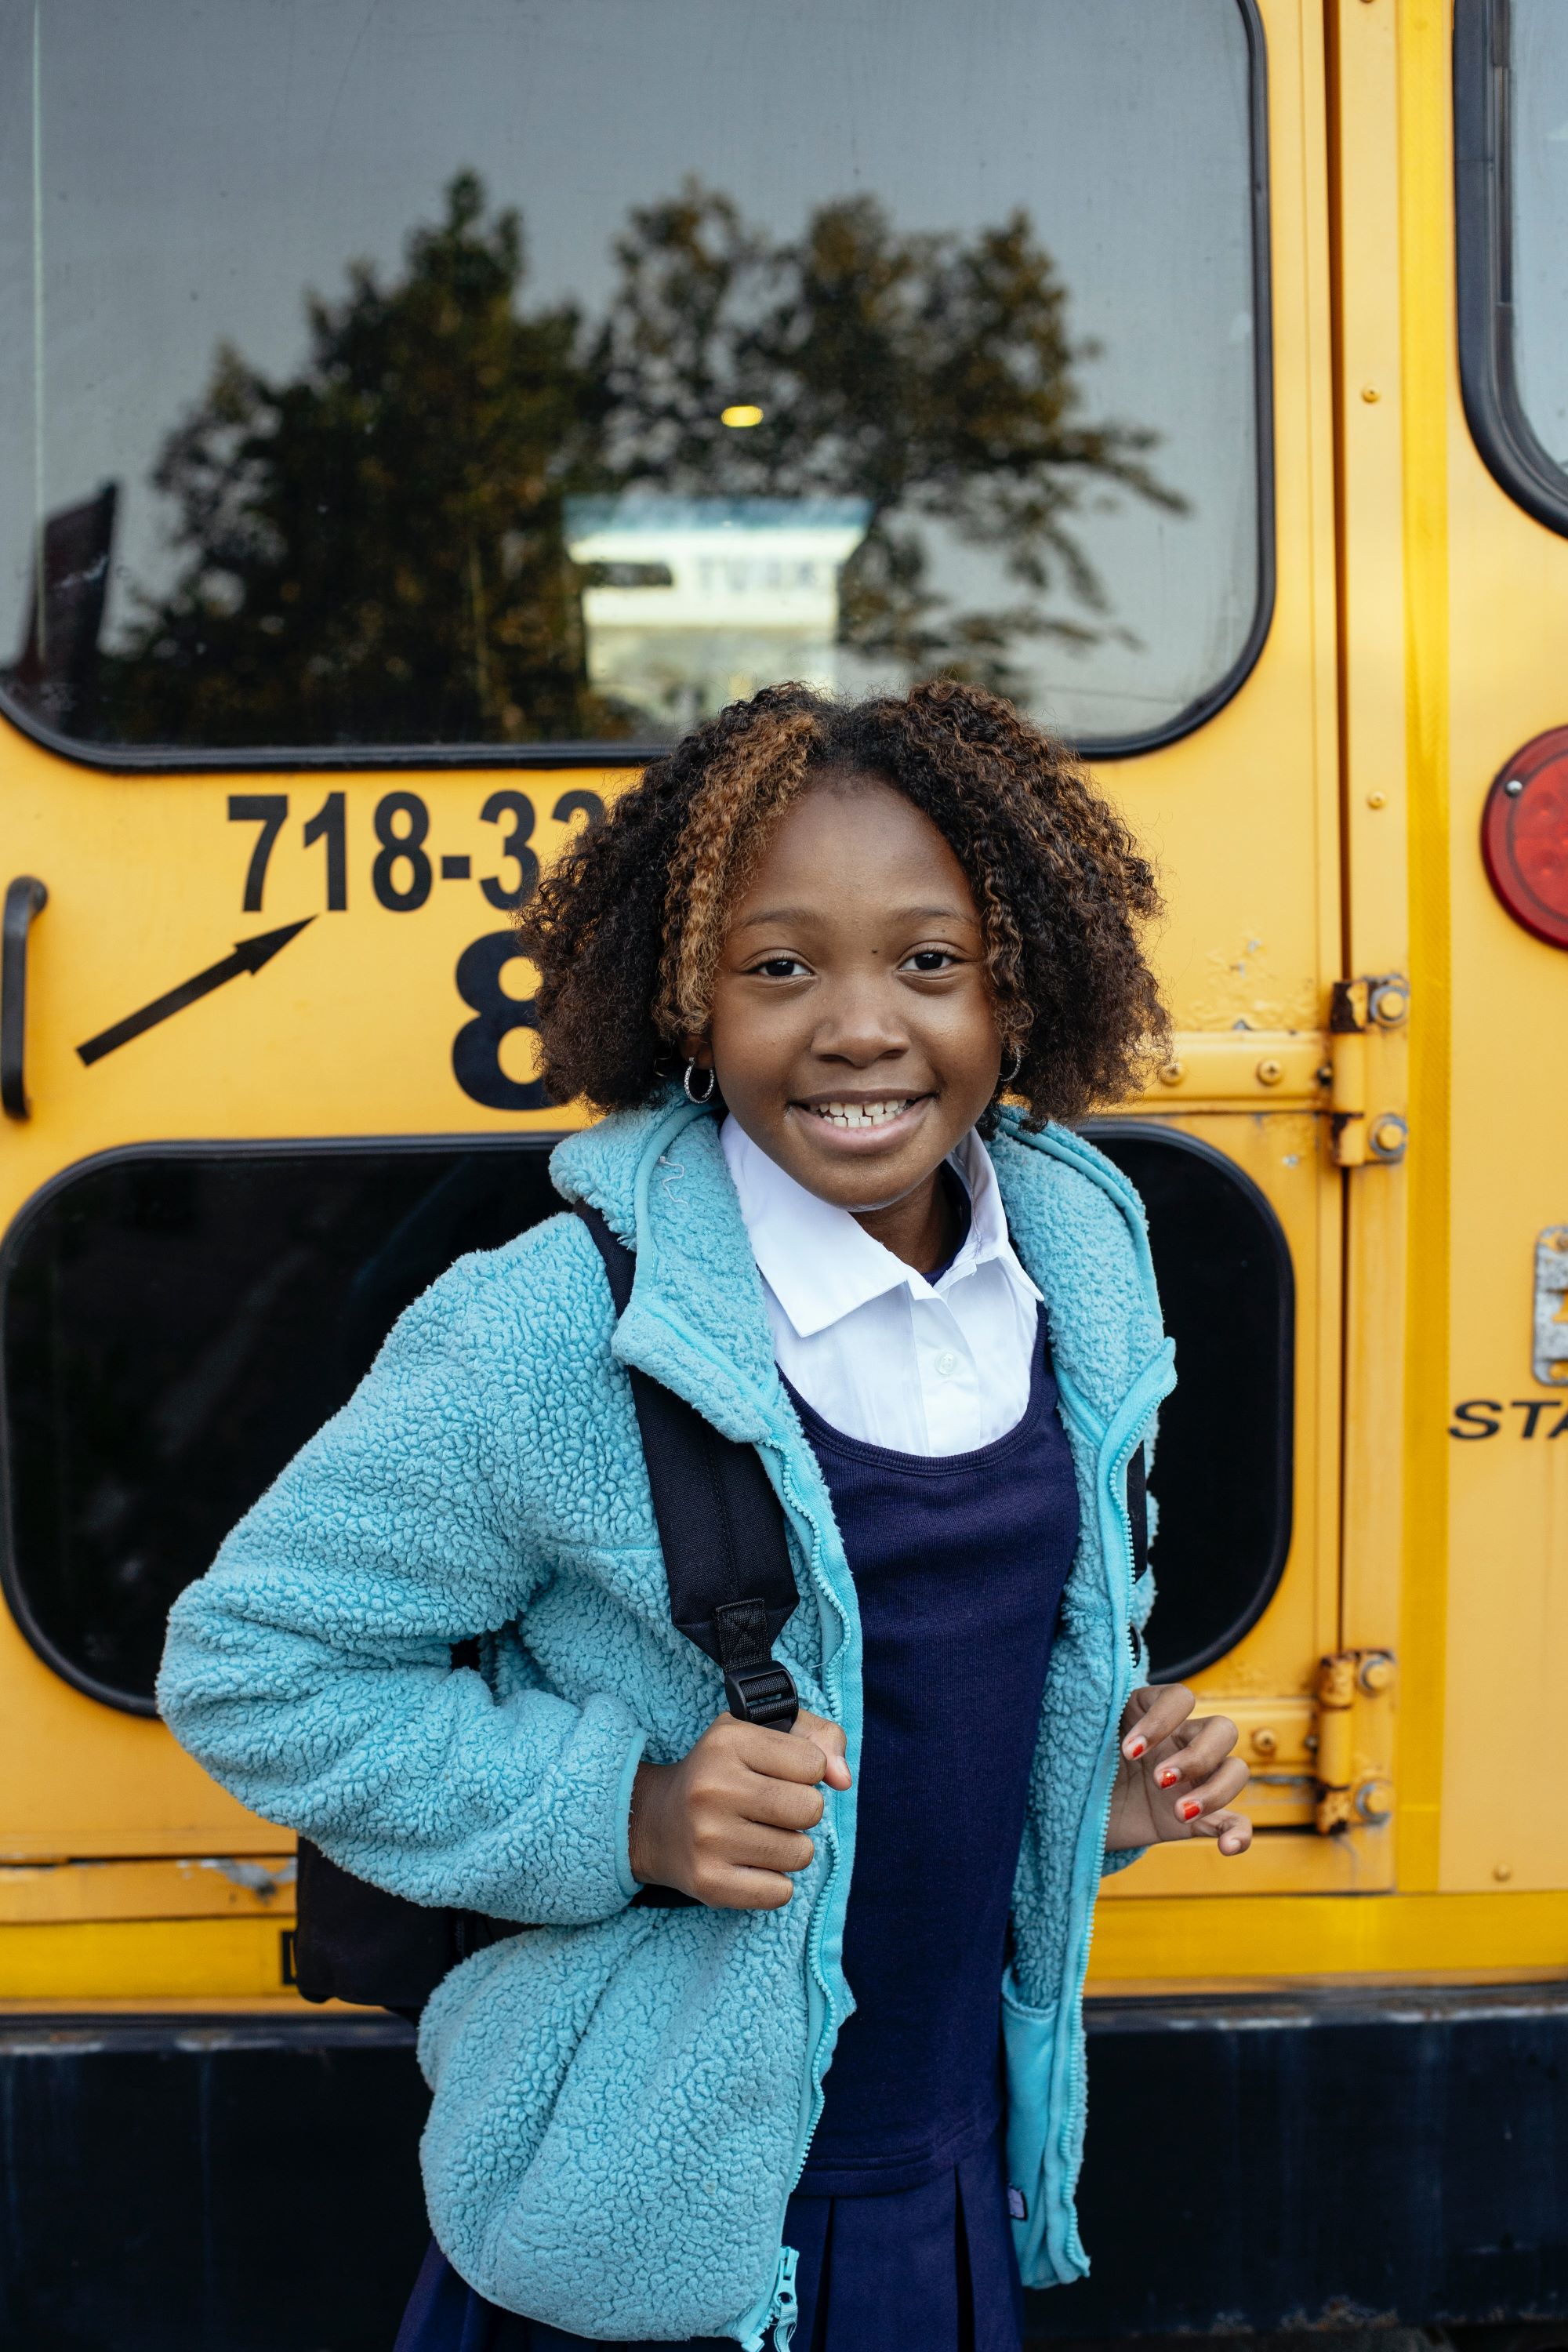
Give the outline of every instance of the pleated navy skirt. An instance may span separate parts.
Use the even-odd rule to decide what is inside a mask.
[[[798,2311],[791,2352],[1019,2352],[1022,2301],[1010,2233],[1000,2138],[921,2188],[881,2195],[818,2198],[797,2194],[788,2208],[784,2237],[798,2252]],[[460,2279],[433,2241],[406,2311],[395,2352],[584,2352],[586,2340],[491,2305]],[[734,2338],[691,2340],[688,2352],[735,2352]],[[600,2352],[669,2352],[667,2346],[620,2343]]]

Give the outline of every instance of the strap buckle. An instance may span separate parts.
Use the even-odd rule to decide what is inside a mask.
[[[786,1732],[792,1729],[799,1713],[798,1695],[789,1670],[771,1660],[760,1668],[741,1672],[726,1671],[724,1680],[729,1711],[740,1719]]]
[[[793,1727],[799,1710],[798,1696],[791,1675],[771,1654],[767,1612],[763,1600],[753,1599],[718,1605],[712,1613],[729,1711],[741,1719],[787,1731]]]

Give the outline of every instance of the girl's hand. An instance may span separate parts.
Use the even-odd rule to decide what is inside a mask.
[[[1111,1800],[1107,1852],[1118,1852],[1167,1840],[1214,1838],[1222,1855],[1243,1853],[1251,1843],[1252,1825],[1245,1815],[1229,1809],[1250,1778],[1247,1766],[1233,1753],[1238,1735],[1235,1725],[1224,1717],[1195,1718],[1194,1693],[1181,1685],[1144,1686],[1132,1692],[1123,1717],[1120,1763]]]
[[[769,1910],[784,1906],[794,1894],[790,1874],[808,1867],[816,1851],[807,1832],[819,1822],[825,1807],[819,1783],[845,1790],[851,1785],[841,1727],[804,1710],[790,1734],[746,1723],[727,1713],[719,1717],[684,1759],[671,1765],[640,1764],[635,1778],[629,1824],[630,1870],[639,1883],[672,1886],[711,1907]]]

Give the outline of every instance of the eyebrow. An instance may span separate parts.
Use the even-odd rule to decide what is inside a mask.
[[[808,922],[821,919],[821,910],[804,907],[784,906],[764,909],[736,923],[736,929],[760,928],[778,923]],[[894,921],[941,920],[976,925],[978,918],[950,904],[940,906],[917,906],[893,909],[888,919]]]

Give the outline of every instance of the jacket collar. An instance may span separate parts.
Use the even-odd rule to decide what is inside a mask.
[[[636,1252],[637,1266],[631,1301],[616,1329],[613,1352],[691,1402],[723,1435],[752,1444],[775,1433],[784,1405],[762,1286],[714,1118],[671,1087],[645,1109],[616,1115],[563,1142],[552,1156],[551,1173],[559,1192],[598,1207],[614,1232]]]
[[[552,1177],[563,1196],[593,1203],[637,1256],[632,1300],[615,1334],[614,1352],[691,1402],[723,1434],[747,1444],[778,1437],[791,1421],[776,1371],[762,1284],[714,1119],[672,1086],[643,1109],[616,1115],[564,1140],[552,1156]],[[1109,1423],[1162,1341],[1159,1308],[1142,1207],[1131,1186],[1093,1146],[1058,1126],[1027,1131],[1015,1113],[1004,1112],[990,1150],[1016,1254],[1044,1297],[1054,1354],[1068,1379],[1102,1421]]]

